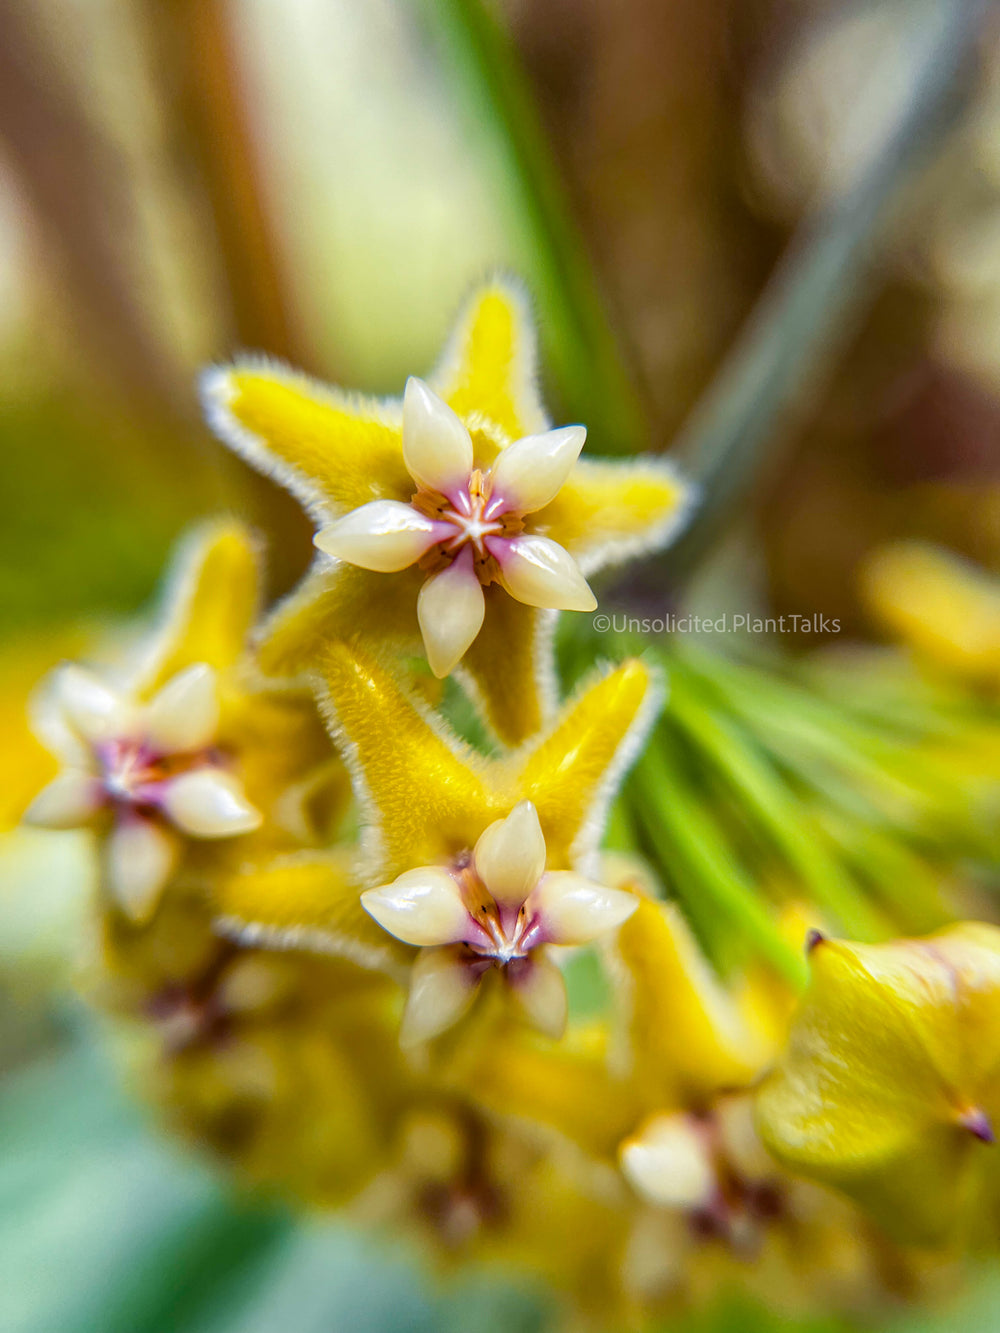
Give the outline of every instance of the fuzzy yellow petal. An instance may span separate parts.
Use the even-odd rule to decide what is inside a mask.
[[[518,785],[520,796],[534,802],[546,837],[549,869],[566,868],[592,849],[587,844],[601,822],[605,800],[644,737],[646,727],[652,718],[659,695],[649,668],[639,660],[629,661],[602,677],[591,680],[564,709],[553,731],[536,744],[519,762]]]
[[[370,643],[412,644],[417,651],[421,641],[416,612],[417,597],[427,574],[418,569],[407,569],[391,575],[381,574],[344,564],[332,565],[327,559],[317,561],[298,587],[270,613],[257,638],[257,659],[262,671],[270,677],[295,677],[314,668],[330,643],[360,638]]]
[[[582,459],[578,462],[554,501],[533,515],[533,530],[543,533],[565,548],[579,561],[585,573],[664,546],[677,534],[687,515],[692,498],[692,489],[665,460],[622,462]]]
[[[521,799],[534,801],[547,845],[547,869],[571,868],[576,857],[588,855],[599,833],[603,807],[652,718],[658,695],[648,666],[634,660],[591,682],[563,711],[553,731],[526,750],[493,761],[478,755],[452,737],[438,720],[431,720],[419,699],[403,687],[396,672],[379,659],[343,643],[330,648],[320,671],[321,699],[335,739],[355,777],[368,829],[370,860],[364,873],[368,884],[383,883],[412,866],[445,864],[459,852],[471,851],[482,832],[495,819],[506,817]]]
[[[203,381],[203,401],[212,428],[254,467],[285,485],[310,511],[344,512],[378,498],[408,500],[414,488],[403,464],[399,408],[341,392],[281,366],[249,362],[208,370]]]
[[[483,415],[513,439],[546,430],[548,422],[536,388],[537,352],[534,325],[526,297],[515,285],[498,280],[475,292],[460,316],[444,359],[430,382],[459,416]]]
[[[550,715],[555,686],[549,661],[552,652],[549,646],[554,614],[518,602],[496,584],[485,589],[486,611],[482,628],[463,659],[462,668],[471,681],[491,727],[505,745],[515,746],[538,733]]]
[[[501,813],[502,794],[491,790],[483,781],[481,765],[473,754],[430,724],[421,705],[401,687],[393,672],[379,660],[337,644],[329,650],[322,666],[323,696],[334,733],[357,780],[359,795],[369,820],[373,862],[368,868],[369,883],[383,882],[414,866],[443,864],[460,851],[470,849],[485,826]]]
[[[649,1109],[697,1106],[722,1089],[745,1086],[756,1077],[769,1053],[759,1036],[747,1028],[729,995],[709,967],[682,916],[673,906],[643,898],[634,914],[620,927],[611,955],[624,1003],[627,1047],[644,1106]]]
[[[491,1115],[512,1116],[554,1129],[593,1156],[613,1159],[617,1144],[634,1126],[639,1111],[627,1083],[609,1074],[603,1040],[597,1031],[571,1032],[559,1043],[524,1028],[490,1034],[488,1041],[470,1039],[449,1068],[449,1079]]]
[[[403,966],[409,952],[376,924],[361,906],[359,886],[353,872],[354,849],[341,848],[328,852],[295,852],[220,878],[213,888],[213,907],[226,934],[249,946],[260,944],[280,948],[304,948],[341,957],[367,966],[391,970]]]
[[[258,560],[249,532],[237,522],[217,522],[196,530],[181,546],[166,585],[164,600],[167,610],[163,629],[155,640],[139,687],[149,696],[184,669],[204,662],[220,672],[233,665],[243,653],[258,608],[260,580]]]
[[[822,939],[811,951],[811,981],[792,1026],[787,1054],[758,1097],[758,1121],[766,1146],[791,1169],[840,1187],[873,1213],[883,1226],[899,1237],[929,1244],[944,1240],[965,1214],[975,1173],[997,1149],[990,1142],[1000,1110],[1000,929],[965,923],[924,939],[869,946]]]
[[[347,773],[335,758],[333,748],[311,695],[240,690],[224,692],[220,738],[222,747],[240,755],[240,777],[248,800],[270,821],[254,838],[255,850],[267,841],[323,837],[344,813],[349,799]],[[308,784],[301,796],[311,807],[294,814],[288,807],[290,790]]]

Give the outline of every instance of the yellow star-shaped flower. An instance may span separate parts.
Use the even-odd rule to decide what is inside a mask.
[[[536,1026],[556,1034],[566,1018],[562,975],[547,955],[548,946],[588,940],[618,925],[634,909],[633,897],[584,878],[592,870],[607,801],[652,718],[659,694],[648,667],[633,660],[596,679],[567,704],[550,730],[517,753],[494,759],[476,754],[448,734],[380,660],[340,643],[329,648],[323,664],[321,702],[352,774],[365,819],[361,861],[352,876],[334,866],[329,854],[306,856],[235,876],[217,888],[222,923],[246,940],[322,948],[362,961],[381,945],[390,963],[413,963],[404,1039],[430,1038],[464,1014],[485,971],[499,972],[519,998],[523,1013]]]
[[[664,545],[678,529],[691,493],[666,462],[577,460],[586,434],[582,426],[551,430],[537,391],[535,337],[524,299],[514,288],[495,282],[477,293],[461,319],[448,352],[428,381],[410,380],[403,400],[370,400],[321,385],[279,366],[252,359],[207,371],[203,382],[207,417],[221,439],[296,495],[315,519],[321,554],[302,583],[265,623],[259,642],[260,664],[269,675],[292,677],[315,668],[330,641],[424,645],[432,669],[440,677],[461,665],[500,739],[514,745],[540,730],[554,695],[548,641],[552,617],[558,609],[589,610],[596,604],[584,577],[609,564]]]
[[[159,628],[117,675],[66,664],[55,672],[39,700],[38,733],[64,766],[35,799],[24,816],[28,822],[53,828],[92,827],[101,837],[104,881],[113,901],[137,922],[151,917],[169,880],[180,874],[204,878],[232,857],[273,851],[308,839],[312,811],[346,800],[349,789],[311,699],[267,693],[246,679],[243,656],[258,602],[258,566],[250,538],[237,524],[221,523],[204,528],[185,544],[168,584]]]

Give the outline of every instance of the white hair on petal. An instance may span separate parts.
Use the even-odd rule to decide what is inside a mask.
[[[698,486],[684,478],[670,460],[642,456],[626,461],[610,459],[581,458],[576,466],[588,470],[612,467],[616,480],[631,474],[674,484],[678,493],[676,506],[663,518],[644,532],[618,537],[612,537],[583,548],[566,545],[586,576],[593,573],[663,549],[677,539],[691,518],[700,495]]]
[[[197,587],[202,567],[213,544],[227,532],[235,532],[245,539],[253,557],[257,579],[255,614],[259,614],[261,577],[264,561],[264,541],[260,533],[256,532],[235,515],[216,515],[188,528],[175,545],[165,577],[161,582],[150,628],[137,648],[136,657],[128,676],[129,687],[134,694],[151,683],[172,642],[186,622]]]
[[[234,916],[220,915],[213,919],[213,930],[218,934],[246,948],[263,948],[286,951],[298,950],[335,957],[355,964],[368,971],[377,971],[404,985],[409,970],[397,963],[388,950],[381,950],[345,936],[325,931],[318,927],[277,927],[255,922],[246,922]]]
[[[262,354],[243,354],[227,365],[207,367],[199,377],[199,392],[206,420],[217,437],[258,471],[274,480],[293,495],[320,526],[340,515],[340,508],[311,480],[297,468],[276,455],[266,441],[237,421],[231,409],[233,395],[232,375],[243,372],[267,378],[337,411],[372,420],[393,430],[401,430],[402,414],[401,399],[372,397],[344,391],[315,379],[275,359]]]
[[[648,689],[606,770],[570,850],[570,857],[572,866],[593,879],[599,876],[599,840],[605,825],[609,807],[630,767],[638,756],[667,697],[667,686],[662,670],[643,661],[649,677]],[[575,697],[580,697],[596,684],[598,679],[607,679],[620,665],[612,668],[601,667],[579,686]]]
[[[483,297],[492,291],[498,292],[508,299],[515,312],[516,335],[514,341],[514,355],[510,380],[514,405],[525,427],[524,434],[535,434],[550,429],[551,422],[545,410],[538,387],[537,324],[531,299],[526,284],[520,279],[508,273],[494,272],[475,284],[466,297],[454,322],[443,353],[428,379],[428,383],[442,396],[446,396],[456,377],[475,312]]]
[[[362,822],[359,838],[359,854],[355,871],[360,883],[370,887],[383,882],[385,877],[385,844],[378,807],[370,791],[355,743],[351,740],[341,722],[328,685],[318,673],[313,675],[313,687],[318,706],[332,740],[348,771]],[[481,776],[487,761],[456,734],[443,718],[391,671],[380,663],[389,673],[400,696],[459,762]]]

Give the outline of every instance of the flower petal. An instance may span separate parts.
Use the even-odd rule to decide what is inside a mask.
[[[509,593],[518,600],[532,606],[551,609],[589,611],[597,607],[597,601],[572,556],[554,541],[538,535],[517,536],[503,543],[502,554],[498,543],[498,556],[504,585]]]
[[[404,395],[402,441],[404,464],[417,485],[446,495],[466,482],[473,468],[473,446],[468,430],[453,410],[419,378],[411,377],[407,382]]]
[[[533,800],[545,831],[548,865],[557,866],[577,865],[592,853],[598,829],[603,827],[606,808],[654,718],[660,694],[655,677],[646,663],[633,659],[605,674],[595,673],[564,707],[556,724],[521,752],[517,794]]]
[[[621,890],[608,888],[572,872],[551,872],[544,877],[533,892],[530,905],[541,915],[544,938],[550,942],[565,945],[583,945],[616,928],[631,916],[640,903],[637,895]]]
[[[456,1023],[469,1008],[476,994],[478,981],[453,947],[423,949],[415,961],[411,974],[409,995],[404,1013],[400,1035],[400,1045],[411,1046],[434,1037]]]
[[[176,838],[152,820],[132,815],[118,823],[109,837],[107,848],[107,875],[111,893],[126,914],[136,922],[144,922],[152,915],[161,894],[175,867],[180,851]]]
[[[126,700],[116,691],[91,672],[74,664],[69,664],[59,672],[56,685],[58,702],[66,718],[77,733],[90,742],[99,742],[120,736],[128,731],[133,721],[132,709]]]
[[[25,822],[43,827],[64,829],[78,827],[86,823],[102,804],[103,788],[99,778],[81,769],[68,768],[60,773],[36,795],[23,816]]]
[[[692,1210],[704,1207],[710,1203],[717,1189],[716,1177],[705,1140],[691,1117],[683,1113],[655,1116],[646,1124],[640,1133],[622,1144],[619,1155],[622,1171],[637,1193],[656,1205],[669,1208]]]
[[[494,822],[481,835],[475,847],[474,858],[476,870],[498,905],[518,909],[538,883],[545,871],[546,848],[536,809],[530,801],[519,802],[506,818]]]
[[[355,872],[356,849],[345,845],[325,851],[295,851],[258,863],[243,863],[235,872],[214,877],[212,901],[217,914],[215,926],[218,931],[248,947],[313,950],[350,960],[364,968],[403,976],[413,954],[388,934],[362,909]]]
[[[553,500],[569,476],[586,440],[586,427],[576,425],[524,437],[514,442],[501,452],[492,469],[493,494],[509,502],[507,507],[522,513],[532,512],[542,508]]]
[[[390,884],[366,891],[360,896],[363,907],[386,931],[406,943],[420,947],[453,943],[462,940],[469,925],[469,918],[457,881],[443,868],[430,866],[407,871]]]
[[[561,970],[544,951],[536,951],[520,968],[508,970],[508,981],[511,995],[524,1018],[535,1028],[553,1039],[561,1038],[566,1026],[568,1003],[565,983]]]
[[[438,539],[438,527],[432,520],[408,504],[392,500],[377,500],[361,506],[319,530],[314,537],[314,544],[327,554],[359,567],[377,572],[397,572],[416,562]]]
[[[439,678],[447,676],[460,661],[482,627],[485,614],[485,600],[482,586],[474,571],[471,547],[467,547],[448,568],[426,580],[418,596],[417,613],[429,664],[434,675]]]
[[[219,672],[233,665],[245,651],[248,635],[259,611],[260,574],[256,544],[249,530],[232,518],[222,518],[199,525],[181,541],[166,579],[160,631],[154,637],[147,657],[138,670],[137,693],[146,698],[189,666],[203,662]]]
[[[462,660],[462,671],[467,677],[488,723],[503,744],[512,749],[541,732],[558,697],[550,643],[555,613],[528,606],[516,600],[497,582],[484,588],[486,612],[482,629]]]
[[[538,392],[538,358],[534,323],[530,304],[518,284],[496,278],[474,292],[458,320],[442,362],[433,375],[434,387],[463,418],[474,413],[493,421],[511,440],[545,429],[548,423]]]
[[[154,750],[167,754],[196,750],[206,747],[214,740],[219,721],[219,703],[216,672],[205,663],[197,663],[177,674],[162,687],[147,706],[143,720],[146,736]]]
[[[260,826],[263,817],[246,799],[237,779],[220,769],[206,766],[182,774],[165,785],[162,806],[165,814],[182,831],[192,837],[209,839],[229,837],[254,830]]]

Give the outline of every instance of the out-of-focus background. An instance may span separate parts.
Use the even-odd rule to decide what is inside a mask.
[[[194,380],[201,365],[253,347],[341,383],[386,394],[430,367],[458,304],[475,279],[499,267],[522,275],[537,304],[553,417],[587,422],[595,454],[679,447],[686,462],[738,496],[708,514],[675,562],[656,571],[672,607],[825,614],[843,638],[876,639],[884,628],[865,594],[865,570],[890,541],[931,541],[995,574],[1000,560],[1000,33],[990,6],[914,0],[178,0],[0,0],[0,818],[12,825],[42,772],[22,719],[31,683],[95,631],[106,633],[149,598],[173,538],[197,515],[225,508],[249,517],[269,539],[273,594],[289,587],[309,559],[310,533],[295,504],[219,448],[200,421]],[[150,1132],[69,993],[66,958],[82,924],[83,862],[74,840],[14,831],[0,839],[0,1328],[16,1333],[111,1333],[526,1329],[546,1325],[545,1301],[493,1277],[438,1291],[405,1252],[392,1253],[325,1221],[300,1221],[273,1204],[235,1205],[221,1179]],[[765,1315],[730,1309],[724,1300],[697,1328],[770,1328]],[[1000,1328],[982,1292],[947,1327]],[[786,633],[781,651],[815,649],[822,633]]]

